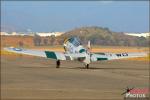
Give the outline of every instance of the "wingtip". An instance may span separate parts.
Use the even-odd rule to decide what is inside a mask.
[[[9,49],[13,49],[15,47],[10,46],[12,47],[5,47],[2,49],[8,51]]]

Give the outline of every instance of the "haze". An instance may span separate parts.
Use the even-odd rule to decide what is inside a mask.
[[[2,1],[1,6],[1,27],[3,31],[25,31],[42,32],[59,31],[63,31],[65,32],[71,30],[75,28],[87,26],[92,26],[107,27],[111,30],[117,32],[148,32],[149,30],[149,2],[147,1],[70,1],[72,2],[66,1],[13,1]]]

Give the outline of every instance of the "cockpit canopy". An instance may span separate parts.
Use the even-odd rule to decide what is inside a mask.
[[[76,37],[71,37],[73,38],[69,38],[68,41],[74,45],[76,47],[77,47],[82,44],[81,43],[80,39]]]

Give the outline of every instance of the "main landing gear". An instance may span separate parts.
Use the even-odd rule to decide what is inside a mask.
[[[56,68],[60,68],[60,64],[61,64],[59,59],[58,61],[57,59],[56,64]],[[89,69],[89,64],[85,64],[85,68],[88,69]]]
[[[60,60],[57,60],[56,63],[56,68],[60,68]]]
[[[85,64],[86,69],[89,69],[89,64]]]

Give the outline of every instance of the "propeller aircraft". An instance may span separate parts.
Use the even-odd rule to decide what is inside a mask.
[[[22,54],[24,54],[34,56],[44,57],[50,59],[55,59],[56,61],[56,68],[59,68],[62,60],[68,60],[73,61],[75,60],[84,63],[85,67],[86,68],[88,69],[91,62],[111,60],[118,59],[129,58],[138,57],[142,57],[148,55],[144,52],[130,53],[93,53],[90,51],[91,49],[90,41],[88,41],[88,45],[87,48],[82,45],[80,39],[76,37],[66,38],[63,45],[64,49],[65,52],[46,51],[34,50],[20,48],[10,47],[5,47],[4,50],[11,52]]]

